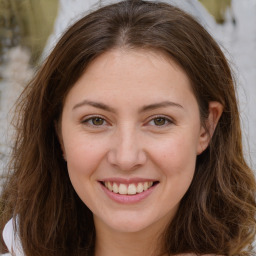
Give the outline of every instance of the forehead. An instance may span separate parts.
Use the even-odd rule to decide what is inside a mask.
[[[104,70],[108,70],[109,72],[113,71],[117,66],[125,68],[127,71],[131,71],[134,75],[139,72],[148,70],[149,71],[156,70],[159,66],[159,70],[165,68],[169,69],[170,67],[182,73],[187,76],[185,72],[172,58],[162,51],[155,49],[141,49],[139,48],[131,49],[124,46],[124,47],[112,49],[102,54],[92,61],[86,68],[85,73],[92,72],[96,72]],[[130,65],[132,61],[133,65]]]
[[[98,100],[110,100],[117,101],[117,97],[123,97],[128,102],[132,103],[143,100],[144,102],[148,100],[150,102],[158,100],[166,100],[167,97],[171,99],[175,97],[181,101],[186,101],[187,96],[193,97],[193,94],[189,78],[181,67],[175,62],[160,51],[121,49],[113,49],[97,57],[94,61],[90,63],[83,74],[74,85],[66,97],[70,100],[74,101],[84,97],[91,97]]]

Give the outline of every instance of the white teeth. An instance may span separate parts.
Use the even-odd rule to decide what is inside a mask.
[[[113,187],[110,182],[107,182],[107,187],[105,183],[105,185],[111,192],[113,189]]]
[[[119,187],[119,194],[123,194],[123,195],[127,194],[127,186],[124,184],[120,184]]]
[[[136,194],[136,188],[135,184],[129,184],[128,189],[128,193],[129,195],[133,195]]]
[[[133,195],[141,193],[144,191],[148,190],[153,184],[153,182],[152,181],[148,182],[138,183],[137,185],[133,183],[129,184],[130,185],[124,184],[122,184],[122,183],[118,185],[118,184],[114,182],[112,183],[108,181],[109,182],[104,182],[105,187],[109,190],[112,191],[117,194],[128,195]]]
[[[149,185],[148,182],[144,182],[143,187],[144,187],[144,191],[148,189]]]
[[[139,193],[143,192],[144,188],[143,184],[142,183],[138,183],[136,190],[137,193]]]
[[[115,183],[113,183],[113,191],[114,193],[118,193],[119,191],[118,185]]]

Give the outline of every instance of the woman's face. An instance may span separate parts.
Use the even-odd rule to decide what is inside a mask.
[[[104,227],[110,230],[125,232],[134,232],[164,226],[170,221],[176,212],[180,201],[190,186],[195,170],[196,157],[205,147],[204,142],[205,132],[200,123],[199,108],[191,89],[188,77],[180,67],[160,53],[142,50],[129,50],[115,49],[104,54],[93,61],[69,92],[65,101],[62,115],[61,128],[62,150],[67,163],[69,175],[74,188],[81,199],[93,213],[96,229]]]

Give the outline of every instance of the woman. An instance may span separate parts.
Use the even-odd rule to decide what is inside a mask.
[[[193,18],[178,9],[166,4],[140,1],[126,1],[107,6],[84,17],[70,28],[61,39],[30,85],[24,91],[17,109],[17,136],[13,151],[12,174],[3,192],[3,225],[12,217],[5,231],[5,238],[11,224],[17,231],[25,256],[47,255],[171,255],[252,255],[251,245],[255,235],[255,181],[253,173],[246,164],[242,152],[240,124],[233,79],[227,61],[215,41]]]

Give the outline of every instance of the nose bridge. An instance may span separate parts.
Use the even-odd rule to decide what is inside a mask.
[[[128,124],[126,124],[117,129],[113,142],[112,152],[110,152],[111,156],[110,162],[118,167],[123,170],[130,170],[135,168],[141,165],[145,162],[146,158],[145,152],[144,152],[141,138],[139,137],[140,133],[136,127]]]

